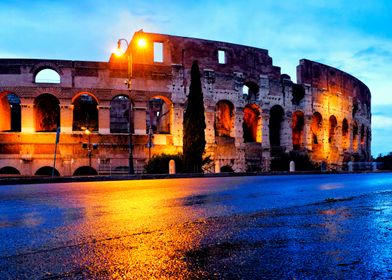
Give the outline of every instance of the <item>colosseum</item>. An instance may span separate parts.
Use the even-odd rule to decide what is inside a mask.
[[[274,66],[267,50],[229,43],[151,33],[142,30],[135,33],[126,51],[126,55],[120,56],[111,55],[109,62],[98,62],[38,59],[0,59],[0,108],[1,112],[0,135],[0,174],[47,175],[53,174],[64,176],[92,174],[116,174],[127,173],[130,157],[136,173],[143,173],[143,167],[151,156],[164,153],[171,154],[182,152],[183,128],[183,115],[189,90],[191,65],[195,59],[199,63],[204,98],[206,125],[206,153],[214,160],[205,172],[219,172],[223,166],[230,166],[235,172],[254,171],[269,171],[273,160],[292,151],[308,155],[313,162],[326,165],[330,170],[341,170],[348,161],[368,161],[370,157],[371,129],[371,96],[368,87],[358,79],[338,69],[302,58],[297,67],[297,81],[293,82],[289,76],[281,73],[280,67]],[[141,38],[147,43],[142,48],[137,44]],[[129,79],[131,83],[124,84]]]

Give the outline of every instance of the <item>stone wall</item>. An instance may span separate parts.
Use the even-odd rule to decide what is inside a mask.
[[[134,147],[133,152],[136,171],[141,172],[150,154],[177,153],[182,151],[182,122],[190,81],[190,69],[193,61],[197,59],[201,71],[206,121],[207,154],[214,160],[215,171],[219,171],[222,166],[229,166],[235,171],[269,171],[270,160],[292,150],[308,154],[316,162],[326,162],[330,168],[340,169],[344,162],[352,159],[366,161],[370,156],[371,127],[370,94],[369,89],[357,79],[337,69],[307,60],[301,60],[297,70],[297,84],[287,75],[281,74],[279,67],[274,66],[267,50],[220,42],[158,34],[136,32],[127,51],[132,58],[131,92],[123,82],[128,78],[128,56],[118,57],[112,55],[109,62],[94,62],[27,59],[0,59],[0,106],[2,121],[0,128],[0,170],[5,167],[13,167],[23,175],[34,175],[41,167],[52,167],[56,126],[60,126],[61,131],[56,167],[60,175],[73,175],[79,167],[88,166],[87,148],[88,138],[85,129],[91,130],[90,143],[98,144],[92,151],[92,167],[99,173],[119,173],[125,170],[128,163],[128,119],[131,118],[131,129]],[[36,80],[39,74],[49,69],[54,70],[60,78],[58,82]],[[152,148],[146,147],[150,127],[154,131]],[[146,47],[138,48],[138,38],[144,38],[147,43]]]

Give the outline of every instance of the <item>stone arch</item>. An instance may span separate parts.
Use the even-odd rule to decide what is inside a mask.
[[[338,123],[336,117],[333,115],[331,115],[329,119],[329,123],[328,138],[328,143],[331,145],[336,145],[336,138],[335,140],[336,128]]]
[[[352,126],[352,139],[353,145],[352,143],[353,149],[353,151],[356,152],[358,151],[359,137],[359,129],[357,121],[354,120]]]
[[[215,109],[215,120],[214,124],[215,132],[215,136],[219,136],[232,137],[232,134],[234,126],[234,107],[233,103],[227,100],[221,100],[216,104]]]
[[[83,176],[94,175],[98,175],[98,172],[92,166],[91,168],[88,166],[82,166],[80,167],[79,167],[74,171],[73,176]]]
[[[57,84],[61,83],[61,77],[59,73],[54,69],[51,67],[41,67],[35,72],[34,77],[34,82],[37,83],[46,83]]]
[[[360,140],[361,146],[364,146],[365,144],[365,127],[362,123],[360,131]]]
[[[316,145],[321,144],[322,144],[323,134],[322,128],[323,124],[322,119],[323,121],[322,115],[318,112],[314,112],[312,117],[311,126],[312,140],[312,144]]]
[[[0,169],[0,174],[3,175],[21,175],[20,171],[17,169],[13,167],[9,166],[5,166]]]
[[[171,134],[171,122],[172,106],[172,102],[169,98],[160,95],[156,95],[151,97],[148,102],[148,108],[146,112],[146,132],[147,134],[151,126],[153,134]]]
[[[51,176],[53,171],[53,167],[49,166],[44,166],[40,168],[35,172],[36,177],[37,176]],[[56,169],[54,169],[54,176],[60,176],[60,174],[58,170]]]
[[[60,125],[60,105],[59,100],[55,96],[51,94],[46,93],[38,96],[34,101],[35,130],[38,132],[55,132]]]
[[[348,122],[346,118],[344,118],[342,122],[342,146],[343,150],[344,150],[348,149],[349,145],[349,137],[350,139],[349,130],[349,126]]]
[[[86,92],[81,92],[73,97],[72,101],[73,109],[73,131],[83,131],[88,128],[91,131],[98,131],[98,100],[93,94]]]
[[[132,105],[130,101],[128,96],[124,95],[117,95],[111,100],[110,107],[110,133],[129,133],[129,119],[131,119],[131,133],[133,130],[133,116]],[[130,105],[131,107],[131,111],[129,111]]]
[[[1,118],[0,127],[0,131],[19,132],[21,131],[21,102],[19,96],[13,93],[8,92],[0,93],[0,112]]]
[[[243,97],[245,100],[253,102],[258,100],[259,91],[259,87],[255,82],[251,81],[246,81],[248,82],[245,82],[242,89]]]
[[[305,122],[304,113],[301,111],[295,111],[292,116],[292,137],[293,149],[295,150],[299,150],[304,147],[304,126]]]
[[[244,108],[243,127],[243,136],[244,142],[256,142],[261,143],[262,135],[261,136],[262,127],[261,110],[259,106],[255,104],[249,104]]]
[[[270,139],[270,143],[271,147],[277,147],[281,146],[282,131],[283,125],[284,116],[284,112],[283,108],[279,105],[276,105],[271,108],[270,113],[269,126],[269,130],[270,136],[269,134]]]

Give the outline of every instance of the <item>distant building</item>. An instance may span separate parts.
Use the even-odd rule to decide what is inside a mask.
[[[92,165],[94,173],[111,174],[126,172],[128,164],[128,120],[131,115],[131,127],[134,147],[133,154],[136,172],[142,172],[148,157],[148,129],[154,130],[152,154],[182,152],[182,129],[183,115],[190,82],[190,71],[193,60],[198,60],[201,71],[205,107],[207,152],[214,161],[209,171],[217,171],[224,166],[229,166],[235,171],[269,171],[271,160],[293,150],[299,153],[307,153],[314,162],[326,163],[329,168],[341,169],[347,161],[368,161],[370,156],[371,128],[371,95],[367,86],[353,76],[329,66],[303,59],[297,67],[297,84],[273,64],[267,50],[221,42],[150,33],[136,32],[131,42],[133,74],[131,92],[131,108],[129,108],[129,93],[124,81],[127,77],[127,59],[112,56],[108,62],[97,62],[33,59],[0,59],[0,174],[18,173],[24,175],[48,175],[52,173],[54,146],[57,126],[61,128],[56,165],[56,174],[63,175],[87,174],[89,162],[86,146],[88,139],[84,129],[92,130],[91,143],[97,143],[99,148],[92,150]],[[142,49],[134,45],[139,37],[146,38],[147,46]],[[53,74],[52,79],[42,78],[45,71]]]

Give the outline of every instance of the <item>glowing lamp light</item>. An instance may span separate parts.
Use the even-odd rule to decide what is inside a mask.
[[[91,133],[89,129],[86,129],[85,132],[86,135],[89,135]]]
[[[145,48],[147,46],[147,42],[145,38],[139,38],[137,41],[137,46],[140,48]]]
[[[124,52],[121,48],[121,43],[119,39],[118,44],[116,50],[115,48],[113,52],[116,56],[120,57],[124,55]]]

